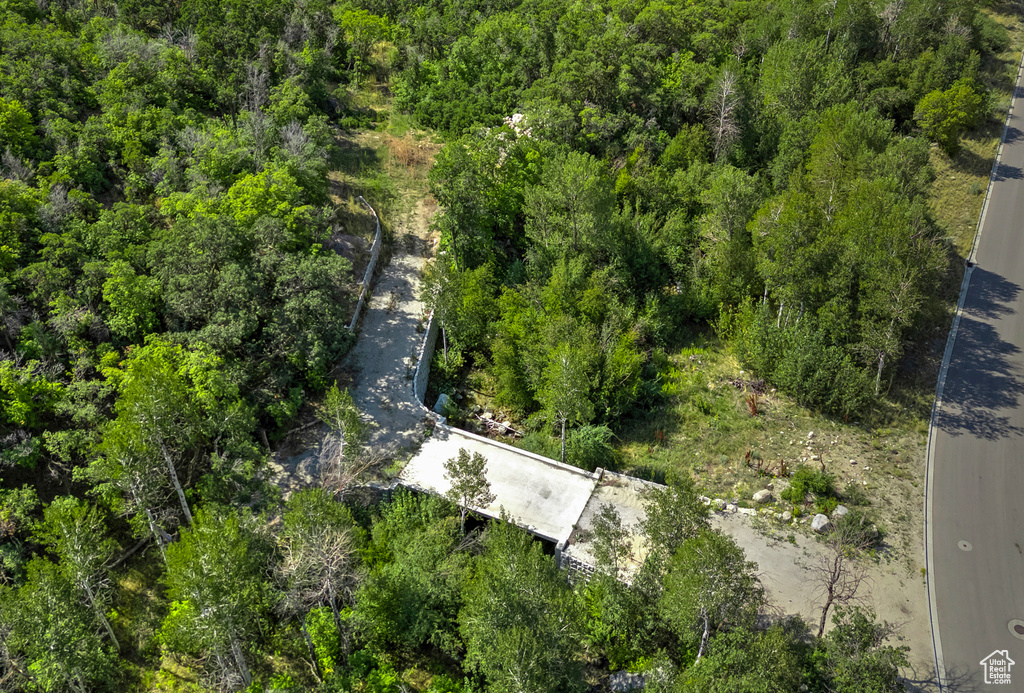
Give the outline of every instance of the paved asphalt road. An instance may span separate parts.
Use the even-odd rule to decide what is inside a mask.
[[[975,258],[944,380],[940,374],[940,403],[934,415],[929,452],[930,472],[927,514],[932,625],[940,672],[945,671],[944,690],[961,692],[998,690],[1024,691],[1024,290],[1024,87],[1018,74],[1013,107],[974,254]],[[998,649],[1016,663],[1009,668],[1009,683],[987,685],[981,660]],[[1012,634],[1013,619],[1021,619],[1021,635]]]

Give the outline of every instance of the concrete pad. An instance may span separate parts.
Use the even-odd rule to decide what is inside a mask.
[[[514,518],[517,525],[541,537],[557,543],[568,539],[597,484],[597,475],[503,444],[439,424],[400,475],[401,484],[411,488],[442,495],[451,487],[444,475],[444,462],[457,456],[461,447],[481,454],[488,460],[487,477],[496,500],[489,507],[475,510],[488,517],[499,518],[502,508]]]
[[[641,523],[646,519],[645,496],[651,491],[662,487],[654,483],[605,470],[577,524],[577,529],[563,553],[566,556],[592,566],[596,564],[593,548],[594,521],[604,505],[611,505],[619,515],[623,527],[630,531],[630,554],[625,565],[620,566],[620,578],[629,581],[643,563],[649,551],[640,529]]]

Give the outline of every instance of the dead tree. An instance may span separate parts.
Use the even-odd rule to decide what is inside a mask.
[[[728,70],[724,70],[718,79],[713,89],[708,105],[708,112],[710,120],[710,129],[714,138],[714,152],[716,160],[720,159],[740,137],[739,113],[741,102],[738,80],[735,74]]]
[[[870,547],[870,541],[864,537],[855,523],[840,521],[833,523],[833,528],[825,539],[826,549],[811,569],[819,596],[824,599],[817,637],[823,636],[829,611],[835,606],[844,606],[855,602],[858,590],[866,578],[866,572],[863,566],[855,560],[855,556]]]

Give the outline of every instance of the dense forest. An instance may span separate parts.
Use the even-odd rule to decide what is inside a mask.
[[[621,538],[609,524],[596,577],[571,582],[541,545],[510,525],[463,523],[455,504],[397,492],[380,499],[351,483],[296,493],[284,502],[265,471],[270,451],[306,411],[351,444],[339,464],[361,469],[358,415],[334,371],[352,344],[353,264],[331,246],[351,212],[331,199],[328,173],[345,133],[378,125],[368,92],[445,142],[430,173],[440,247],[422,288],[444,332],[431,387],[453,390],[470,367],[487,375],[497,404],[560,446],[568,462],[593,469],[617,427],[661,406],[665,352],[694,330],[714,331],[760,377],[811,409],[844,421],[884,404],[906,348],[944,323],[954,251],[927,208],[931,152],[956,153],[962,134],[996,117],[994,56],[1009,49],[1009,34],[974,0],[671,0],[598,2],[517,0],[183,0],[4,0],[0,13],[0,690],[244,690],[402,691],[527,693],[604,690],[609,671],[642,672],[649,691],[897,691],[905,649],[886,642],[892,628],[860,609],[840,609],[823,637],[796,619],[765,624],[765,594],[739,547],[712,528],[685,473],[652,499],[643,533],[653,551],[631,585],[613,579]]]

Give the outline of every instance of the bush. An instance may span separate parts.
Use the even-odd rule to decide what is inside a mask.
[[[801,504],[808,494],[812,494],[817,500],[836,499],[836,493],[834,476],[825,472],[801,465],[793,474],[790,481],[790,486],[780,494],[782,498],[795,504]]]
[[[453,394],[457,386],[465,361],[463,353],[459,350],[450,346],[446,358],[442,349],[437,349],[432,359],[430,368],[429,385],[430,389],[438,394],[442,393]]]
[[[841,532],[845,542],[850,546],[866,549],[878,547],[883,541],[884,533],[874,525],[870,516],[860,510],[852,510],[835,523],[835,531]]]
[[[851,505],[868,505],[870,502],[862,486],[856,483],[850,483],[845,486],[841,496],[845,502]]]
[[[588,471],[593,471],[599,467],[608,468],[614,465],[614,450],[609,443],[615,434],[606,426],[583,426],[572,431],[567,442],[567,460],[570,464]]]
[[[984,12],[977,12],[974,21],[974,31],[976,42],[983,52],[989,52],[993,54],[998,54],[1010,49],[1010,38],[1006,29]]]
[[[446,675],[437,675],[432,678],[429,686],[426,690],[426,693],[463,693],[463,686]]]
[[[962,79],[956,82],[946,91],[933,91],[923,97],[915,109],[914,116],[925,136],[937,143],[952,157],[959,149],[959,138],[963,132],[976,126],[985,114],[987,97],[977,89],[972,80]]]
[[[776,328],[776,320],[764,307],[756,308],[748,305],[720,324],[720,329],[735,336],[737,348],[745,364],[782,390],[795,397],[801,405],[819,411],[848,418],[865,410],[874,399],[871,375],[857,365],[845,349],[832,345],[827,335],[813,324],[808,315],[796,326]]]
[[[527,451],[556,460],[560,458],[560,444],[558,440],[542,432],[535,431],[526,434],[522,439],[516,442],[516,446]]]

